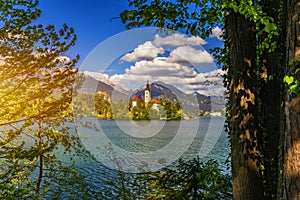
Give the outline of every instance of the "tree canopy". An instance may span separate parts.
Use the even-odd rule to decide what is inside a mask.
[[[223,30],[224,48],[216,48],[212,51],[218,64],[222,65],[227,72],[224,78],[224,83],[228,90],[227,119],[227,128],[230,138],[234,199],[273,199],[283,197],[282,191],[287,189],[283,186],[287,177],[294,178],[293,186],[299,185],[296,180],[300,175],[291,176],[292,172],[280,173],[283,169],[283,162],[287,162],[287,157],[295,163],[299,163],[300,161],[281,152],[286,150],[282,141],[292,135],[295,140],[289,145],[297,143],[300,134],[292,134],[300,131],[298,126],[294,124],[294,120],[299,119],[299,113],[295,114],[299,103],[299,73],[299,54],[295,49],[299,48],[299,16],[299,0],[285,1],[276,0],[250,1],[246,0],[238,1],[229,1],[207,0],[203,1],[179,0],[128,0],[130,9],[124,11],[119,15],[128,28],[147,26],[156,26],[163,30],[180,31],[190,35],[196,35],[204,38],[210,35],[213,28],[219,25]],[[297,148],[290,146],[288,151],[297,152]],[[287,130],[281,121],[286,117],[286,122]],[[293,116],[291,121],[289,110],[292,110]],[[283,97],[287,95],[288,102]]]
[[[51,190],[51,195],[58,197],[67,193],[72,196],[80,198],[78,191],[74,193],[71,187],[78,188],[83,191],[86,186],[83,177],[79,175],[72,157],[84,152],[78,136],[70,131],[66,123],[70,118],[70,104],[72,100],[73,87],[75,82],[77,71],[74,67],[80,57],[69,58],[64,55],[75,43],[76,37],[73,29],[64,24],[62,28],[57,29],[52,25],[45,26],[33,23],[40,15],[41,11],[37,9],[38,1],[32,0],[20,0],[12,1],[0,0],[0,7],[0,105],[0,124],[1,128],[0,135],[0,195],[1,199],[26,199],[31,198],[38,199],[42,196],[46,196]],[[60,160],[59,155],[63,152],[68,152],[70,157],[64,161]]]

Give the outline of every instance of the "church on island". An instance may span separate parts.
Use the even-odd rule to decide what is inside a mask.
[[[139,95],[135,96],[132,100],[132,107],[138,106],[137,105],[138,102],[145,103],[145,104],[152,103],[152,109],[158,110],[160,105],[160,101],[156,99],[151,99],[151,93],[149,81],[147,81],[144,94],[144,101],[143,98]]]
[[[182,116],[181,104],[178,102],[175,103],[167,99],[160,101],[159,100],[154,98],[153,100],[151,97],[151,86],[152,86],[153,89],[153,85],[152,85],[150,86],[149,82],[147,81],[144,92],[144,96],[142,99],[141,95],[136,95],[131,101],[130,107],[129,110],[130,118],[134,120],[148,120],[152,119],[169,120],[180,120]]]

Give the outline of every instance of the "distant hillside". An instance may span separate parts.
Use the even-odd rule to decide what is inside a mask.
[[[224,97],[218,96],[213,96],[209,97],[195,92],[191,94],[187,94],[182,91],[174,86],[158,81],[159,82],[154,82],[150,84],[151,98],[163,99],[168,99],[174,102],[180,102],[184,110],[194,111],[201,110],[209,111],[212,110],[219,110],[225,108],[225,101]],[[103,80],[96,80],[97,77],[93,77],[85,73],[85,80],[79,92],[88,93],[95,93],[98,91],[107,91],[112,97],[112,101],[127,100],[131,97],[135,97],[135,96],[139,95],[144,98],[145,87],[132,91],[128,91],[117,85],[110,83],[107,79]]]
[[[174,93],[168,88],[160,84],[154,83],[152,83],[151,85],[150,83],[151,98],[157,98],[162,95],[170,94],[170,95]],[[144,98],[145,88],[144,86],[143,88],[142,88],[135,90],[131,96],[132,97],[138,96],[139,95],[143,98]]]
[[[164,82],[155,82],[150,85],[151,94],[151,98],[162,99],[168,99],[174,102],[179,102],[181,103],[184,110],[188,110],[192,111],[199,110],[204,110],[208,111],[213,110],[211,109],[216,110],[224,108],[224,102],[220,101],[221,97],[213,97],[213,98],[194,92],[196,93],[190,94],[186,94],[177,88],[171,85],[163,83]],[[143,98],[144,98],[144,94],[145,88],[146,87],[135,90],[131,96],[132,97],[139,95]],[[218,101],[217,105],[216,101]],[[214,101],[211,100],[213,99]],[[213,102],[213,107],[212,105]]]
[[[157,81],[158,82],[153,82],[159,85],[161,85],[171,90],[174,94],[179,95],[184,95],[185,93],[180,90],[176,87],[172,85],[164,83],[165,82]]]
[[[104,91],[108,92],[111,96],[112,97],[112,101],[116,101],[122,99],[129,99],[130,97],[130,92],[128,91],[126,91],[118,86],[110,85],[107,83],[95,79],[88,75],[84,75],[85,79],[80,89],[80,92],[83,93],[95,93],[99,91],[105,92]]]

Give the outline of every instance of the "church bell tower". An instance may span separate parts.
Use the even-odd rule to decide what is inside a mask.
[[[145,103],[147,103],[151,102],[151,95],[149,82],[147,81],[146,87],[145,90],[145,101],[144,99]]]

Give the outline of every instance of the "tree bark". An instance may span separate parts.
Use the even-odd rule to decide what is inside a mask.
[[[224,42],[228,50],[229,60],[228,76],[229,82],[229,107],[230,122],[228,122],[231,147],[231,159],[233,182],[233,192],[235,200],[256,200],[263,199],[263,190],[260,172],[260,157],[258,133],[257,85],[256,46],[256,35],[255,24],[251,22],[241,15],[232,11],[225,19],[225,29],[228,40]]]
[[[285,104],[285,113],[286,121],[284,147],[284,170],[283,183],[284,185],[283,190],[283,195],[284,199],[295,200],[300,198],[300,93],[294,94],[288,91],[287,91],[286,95]],[[286,19],[286,57],[287,55],[286,64],[286,74],[295,73],[298,81],[300,81],[300,66],[299,62],[294,65],[290,65],[289,61],[293,59],[300,58],[300,0],[287,0],[285,5]]]
[[[38,177],[36,185],[35,194],[35,198],[38,199],[40,191],[41,184],[43,176],[43,153],[40,153],[39,158],[38,176]],[[40,151],[42,148],[42,144],[41,127],[41,121],[39,120],[37,125],[38,127],[37,133],[38,135],[38,145]]]
[[[277,198],[277,190],[280,164],[279,156],[281,155],[280,150],[280,135],[284,129],[282,126],[283,106],[280,105],[284,101],[283,94],[283,73],[282,66],[284,65],[282,57],[282,50],[284,38],[283,34],[273,37],[271,42],[277,42],[277,48],[269,53],[269,49],[265,49],[260,57],[260,89],[259,93],[260,111],[260,124],[261,142],[262,146],[261,148],[263,171],[262,173],[264,186],[264,198],[272,200]],[[280,7],[282,6],[281,0],[264,0],[261,2],[263,11],[269,16],[273,18],[276,23],[280,26],[282,20],[279,16]],[[267,38],[269,34],[265,32],[260,38],[260,42]]]

